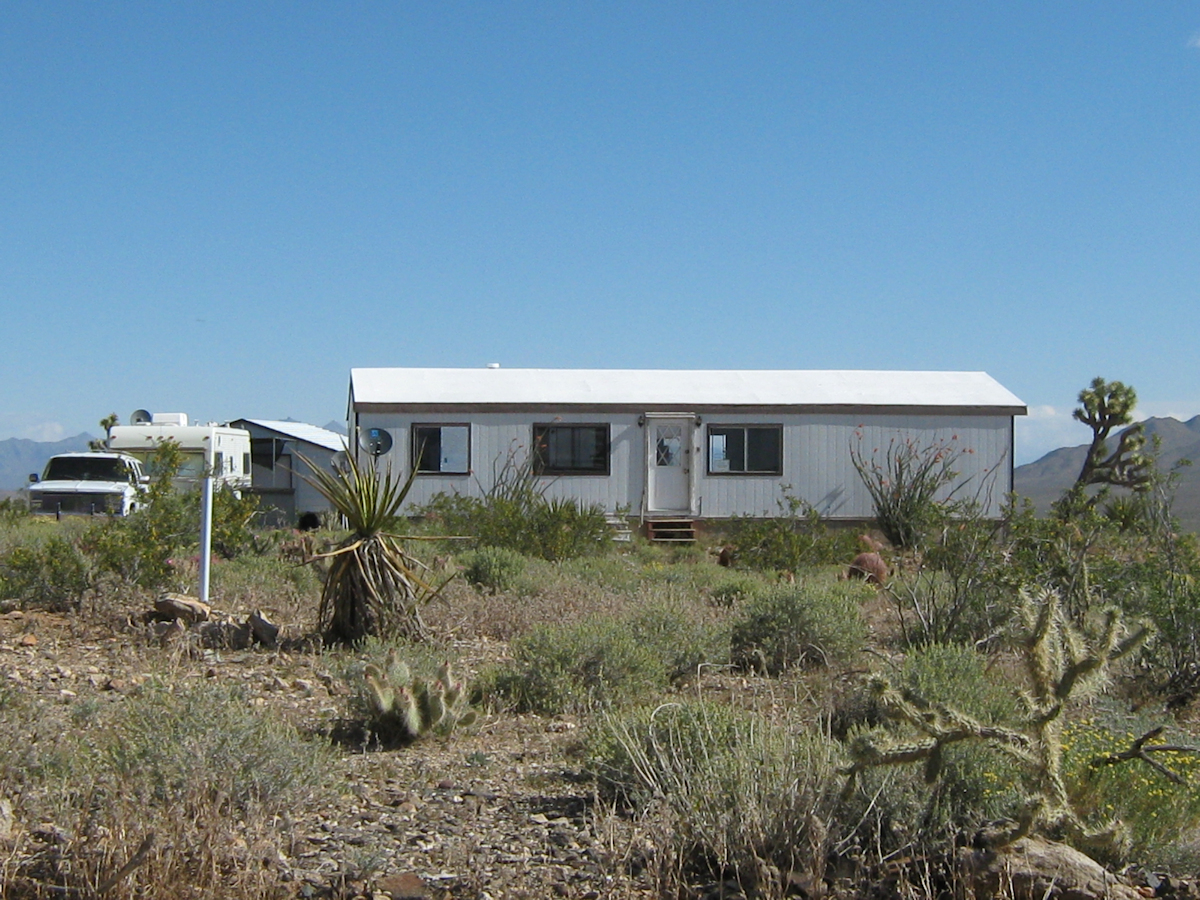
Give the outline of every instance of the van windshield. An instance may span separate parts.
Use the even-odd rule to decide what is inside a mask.
[[[131,481],[131,472],[124,460],[104,457],[61,457],[51,459],[46,468],[43,481],[75,480],[96,481],[123,482]]]

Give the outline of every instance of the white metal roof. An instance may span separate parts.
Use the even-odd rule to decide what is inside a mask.
[[[628,405],[677,410],[719,406],[947,407],[999,408],[1024,415],[1026,404],[984,372],[759,370],[729,371],[703,370],[614,370],[482,368],[356,368],[351,370],[351,395],[355,405],[531,405],[551,407],[562,405]]]
[[[236,420],[243,421],[281,434],[294,439],[316,445],[337,452],[346,450],[346,440],[344,436],[327,429],[305,423],[280,420],[246,419]]]

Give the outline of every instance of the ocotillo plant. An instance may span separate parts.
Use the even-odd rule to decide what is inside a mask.
[[[429,734],[447,735],[457,727],[470,725],[476,720],[476,712],[468,706],[463,682],[454,679],[449,662],[443,662],[432,679],[414,677],[408,666],[392,653],[385,669],[370,663],[363,670],[366,700],[371,716],[368,726],[380,739],[390,743],[407,743]]]
[[[862,734],[851,743],[852,764],[846,768],[846,792],[853,788],[857,774],[870,767],[924,762],[926,779],[931,782],[939,776],[946,746],[962,740],[984,740],[1005,751],[1030,770],[1029,791],[1012,827],[988,836],[999,846],[1031,831],[1067,840],[1083,848],[1120,857],[1129,838],[1118,820],[1090,828],[1072,808],[1062,773],[1062,713],[1070,701],[1079,699],[1103,680],[1110,665],[1142,644],[1149,637],[1149,626],[1143,623],[1127,629],[1118,610],[1107,611],[1101,633],[1091,640],[1067,619],[1054,591],[1042,590],[1035,593],[1021,592],[1021,614],[1024,627],[1023,653],[1029,684],[1021,694],[1026,713],[1023,721],[1013,728],[988,725],[942,704],[931,704],[912,692],[895,688],[882,678],[872,681],[872,689],[887,714],[910,724],[925,736],[907,743],[889,742],[877,733]]]

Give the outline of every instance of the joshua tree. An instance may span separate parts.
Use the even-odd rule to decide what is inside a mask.
[[[107,450],[112,428],[119,423],[119,416],[114,412],[103,418],[99,422],[100,426],[105,429],[105,437],[102,441],[98,439],[89,441],[89,449],[95,451]]]
[[[1114,429],[1130,425],[1137,398],[1134,388],[1119,381],[1107,382],[1098,376],[1077,396],[1080,406],[1073,411],[1074,418],[1092,429],[1093,435],[1085,460],[1075,483],[1058,505],[1059,513],[1067,516],[1082,506],[1090,507],[1095,501],[1085,499],[1085,489],[1091,485],[1108,485],[1128,488],[1140,492],[1149,488],[1153,480],[1153,458],[1145,452],[1146,438],[1142,424],[1135,424],[1120,433],[1116,449],[1109,453],[1108,441]]]

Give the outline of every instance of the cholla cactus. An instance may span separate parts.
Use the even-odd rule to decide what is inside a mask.
[[[945,705],[930,703],[910,691],[893,688],[884,678],[874,679],[870,687],[888,716],[908,722],[925,737],[905,743],[893,742],[877,731],[860,734],[849,747],[853,763],[844,770],[848,777],[846,792],[852,789],[858,773],[870,767],[924,762],[926,779],[931,782],[940,775],[945,746],[961,740],[985,740],[1010,754],[1031,771],[1030,789],[1012,826],[989,837],[993,843],[1000,846],[1032,831],[1067,839],[1082,847],[1120,856],[1128,846],[1128,835],[1119,821],[1111,821],[1098,828],[1089,828],[1072,808],[1062,774],[1062,713],[1067,703],[1103,682],[1110,664],[1132,652],[1150,637],[1150,628],[1145,622],[1127,629],[1118,610],[1107,611],[1100,637],[1091,641],[1063,615],[1058,595],[1047,589],[1032,594],[1022,590],[1021,618],[1027,630],[1023,651],[1030,684],[1021,694],[1027,718],[1016,729],[987,725]]]
[[[459,726],[468,726],[476,720],[476,712],[467,704],[463,682],[454,679],[449,662],[443,662],[433,679],[414,677],[409,667],[392,651],[385,670],[374,664],[368,664],[363,671],[366,702],[372,717],[372,729],[385,740],[412,741],[430,733],[446,735]]]

